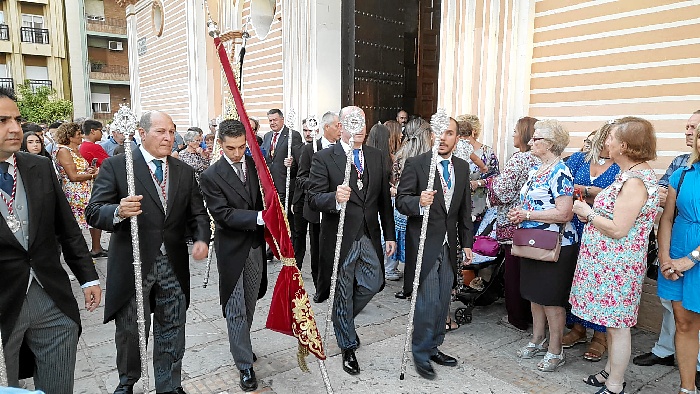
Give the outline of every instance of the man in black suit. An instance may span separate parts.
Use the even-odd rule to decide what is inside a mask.
[[[312,158],[315,152],[322,150],[336,143],[340,138],[340,122],[337,114],[329,111],[324,114],[319,124],[319,129],[324,133],[315,143],[315,150],[312,144],[303,145],[300,150],[299,165],[296,181],[294,210],[297,214],[294,219],[297,220],[296,230],[295,256],[297,260],[297,264],[300,268],[306,251],[306,231],[300,229],[305,228],[298,217],[309,224],[310,260],[312,277],[316,291],[313,300],[317,303],[322,302],[328,298],[330,287],[330,275],[325,279],[319,279],[320,249],[320,226],[321,220],[319,212],[311,209],[308,202],[308,190],[309,186],[308,179],[310,171]],[[326,264],[333,264],[329,260]]]
[[[73,390],[77,345],[80,332],[80,318],[78,306],[74,298],[68,275],[61,266],[60,255],[62,250],[65,261],[83,288],[86,310],[93,311],[100,305],[101,293],[97,274],[85,241],[49,160],[41,156],[19,152],[22,140],[21,116],[12,93],[0,87],[0,184],[0,274],[2,281],[0,288],[0,327],[3,341],[0,351],[4,350],[9,386],[19,387],[20,349],[24,341],[36,360],[34,375],[35,388],[49,393],[72,394]]]
[[[321,261],[329,262],[330,267],[323,266],[319,275],[324,275],[323,270],[330,271],[332,267],[341,207],[346,203],[346,209],[339,263],[337,291],[334,298],[333,321],[337,342],[343,354],[343,369],[353,376],[361,372],[355,354],[359,342],[355,329],[354,318],[384,285],[383,253],[381,239],[382,230],[386,244],[386,255],[392,255],[396,249],[394,220],[389,187],[389,173],[382,151],[362,144],[366,131],[364,111],[357,107],[347,107],[340,111],[340,120],[360,119],[363,124],[362,130],[354,136],[354,144],[350,140],[351,134],[341,126],[341,141],[331,148],[322,150],[313,155],[309,179],[309,203],[311,208],[322,212],[321,233],[321,244],[326,246],[322,251]],[[353,159],[349,186],[343,186],[347,155],[352,150]],[[383,222],[380,229],[378,217]]]
[[[432,151],[407,160],[397,190],[396,207],[400,213],[408,216],[406,239],[406,258],[415,263],[419,243],[424,209],[431,209],[427,229],[413,324],[412,351],[417,373],[427,379],[433,379],[437,376],[430,361],[447,366],[457,366],[456,359],[441,352],[438,348],[443,342],[445,334],[445,319],[448,313],[452,287],[457,273],[457,242],[458,236],[467,262],[471,261],[473,240],[471,214],[471,194],[469,180],[469,167],[467,162],[452,155],[457,139],[457,122],[450,118],[449,125],[441,137],[437,170],[435,175],[434,190],[426,191],[430,169]]]
[[[292,142],[290,146],[295,147],[302,144],[301,136],[297,131],[289,129],[284,123],[284,117],[282,113],[279,109],[271,109],[268,113],[268,119],[271,131],[264,135],[262,148],[266,153],[265,158],[279,196],[281,202],[284,206],[286,191],[287,168],[291,166],[289,191],[290,195],[289,202],[291,203],[294,193],[295,181],[297,170],[297,166],[292,157],[288,157],[288,139],[291,133]],[[293,220],[291,212],[287,207],[283,207],[287,210],[289,223],[293,235]]]
[[[125,158],[120,155],[105,160],[93,187],[90,203],[86,209],[87,221],[91,226],[112,232],[108,260],[107,286],[110,290],[106,296],[104,324],[115,319],[116,330],[117,364],[120,383],[114,393],[131,393],[134,385],[141,375],[131,237],[129,217],[138,216],[142,276],[145,305],[146,323],[150,324],[150,314],[154,313],[154,356],[155,384],[157,393],[184,393],[181,386],[181,368],[184,354],[186,311],[189,304],[190,280],[188,247],[185,240],[188,233],[193,239],[192,257],[198,260],[206,257],[211,233],[209,220],[192,168],[186,164],[169,156],[174,142],[175,127],[171,118],[165,113],[153,111],[142,115],[139,126],[141,145],[133,151],[133,166],[137,196],[128,197]]]
[[[257,382],[253,368],[254,357],[250,336],[250,329],[262,278],[265,273],[264,256],[264,222],[262,217],[263,203],[259,185],[259,180],[253,159],[245,155],[246,145],[245,128],[239,120],[225,120],[219,124],[219,136],[221,148],[224,154],[216,163],[203,172],[200,178],[200,184],[210,213],[216,222],[215,245],[219,275],[220,304],[227,322],[231,354],[240,373],[240,388],[245,391],[257,390]]]

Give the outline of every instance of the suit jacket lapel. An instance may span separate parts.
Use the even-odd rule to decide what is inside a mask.
[[[133,150],[133,159],[134,177],[142,186],[146,190],[148,194],[154,201],[163,213],[164,212],[162,204],[155,186],[151,172],[139,148]]]
[[[181,166],[182,162],[174,159],[168,155],[167,160],[169,168],[168,171],[168,178],[167,207],[174,207],[175,202],[176,194],[179,189],[180,179],[182,175]],[[172,210],[172,209],[168,209],[166,213],[166,221]]]
[[[433,185],[433,189],[437,191],[435,198],[440,204],[440,205],[445,212],[447,212],[445,200],[442,188],[442,184],[439,177],[441,176],[439,172],[436,168],[435,178]],[[423,165],[421,166],[427,178],[429,178],[429,171],[430,171],[432,155],[430,154],[425,156]],[[418,185],[421,187],[423,185]]]
[[[453,156],[453,162],[455,177],[453,188],[452,202],[449,211],[451,212],[455,209],[459,209],[459,202],[461,201],[463,193],[466,189],[464,184],[469,178],[468,170],[469,171],[468,165],[465,170],[463,170],[461,164],[455,161]],[[458,176],[455,174],[461,174],[466,172],[467,176]]]
[[[342,176],[344,178],[347,161],[347,156],[345,152],[341,143],[337,142],[332,148],[333,149],[333,153],[332,157]],[[357,189],[356,182],[349,181],[349,185],[354,193],[360,201],[365,201],[361,195]],[[352,171],[351,173],[350,181],[352,179]],[[355,170],[351,168],[351,171]]]
[[[18,249],[24,250],[24,246],[17,240],[14,233],[12,233],[8,226],[5,218],[0,214],[0,237],[4,239],[13,244]],[[32,225],[35,215],[40,215],[40,212],[33,212],[39,210],[38,207],[31,205],[29,206],[30,222],[30,234],[38,228],[38,222]],[[25,185],[25,193],[27,196],[27,203],[31,204],[31,201],[29,197],[28,191],[26,189],[27,182],[24,177],[22,179]],[[30,174],[22,169],[19,174]],[[19,158],[17,161],[17,166],[20,167],[21,165]]]
[[[27,200],[27,205],[29,214],[29,240],[27,243],[28,251],[36,237],[38,230],[41,225],[41,206],[38,206],[39,202],[30,198],[30,196],[38,196],[42,195],[41,188],[41,178],[37,176],[31,176],[35,163],[25,163],[17,154],[17,164],[18,170],[21,176],[24,187]]]
[[[238,194],[247,202],[250,204],[252,204],[251,198],[249,194],[245,189],[245,187],[238,176],[235,171],[228,163],[225,158],[221,158],[216,162],[217,168],[217,174]],[[249,167],[248,162],[247,165],[246,167]]]
[[[247,180],[249,183],[249,193],[245,194],[250,196],[250,200],[247,201],[251,204],[251,209],[256,209],[257,199],[259,187],[259,180],[258,176],[251,176],[255,169],[255,164],[252,157],[246,157],[246,166]]]
[[[287,147],[288,143],[287,144],[289,133],[289,129],[285,125],[281,131],[275,146],[274,152],[274,156],[276,157],[280,151],[285,151],[284,156],[286,156]]]

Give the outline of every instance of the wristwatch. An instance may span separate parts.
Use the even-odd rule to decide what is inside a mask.
[[[692,250],[686,257],[687,257],[696,264],[700,263],[700,251],[696,250]]]

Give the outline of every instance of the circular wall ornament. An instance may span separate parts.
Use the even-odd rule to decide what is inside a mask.
[[[164,11],[162,2],[159,0],[154,0],[152,4],[152,26],[154,34],[158,37],[162,36],[164,24]]]

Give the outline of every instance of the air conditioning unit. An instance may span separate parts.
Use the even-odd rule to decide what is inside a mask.
[[[90,21],[105,21],[105,17],[104,16],[94,15],[87,15],[87,19]]]
[[[109,50],[116,51],[122,51],[123,49],[123,43],[120,41],[110,41],[109,40],[108,45]]]

